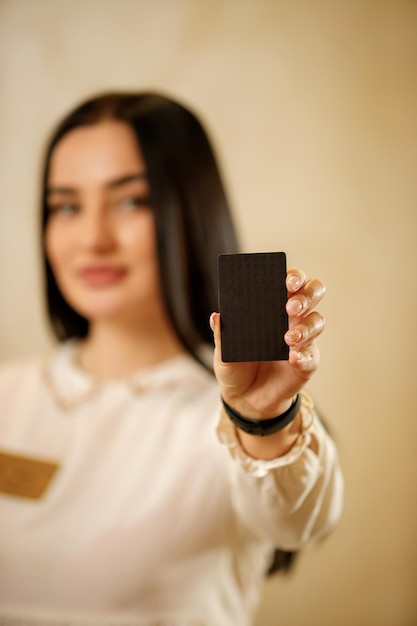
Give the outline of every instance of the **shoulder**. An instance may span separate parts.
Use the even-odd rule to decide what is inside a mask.
[[[43,359],[41,355],[32,355],[30,356],[21,357],[8,361],[0,362],[0,382],[3,383],[25,377],[31,373],[40,370]]]
[[[9,361],[0,362],[0,393],[2,394],[13,389],[15,390],[25,386],[30,382],[38,382],[42,377],[47,356],[46,352],[42,354],[37,354],[20,357],[15,358]]]
[[[0,364],[0,419],[3,430],[5,421],[11,418],[22,404],[27,402],[28,398],[33,398],[41,387],[42,360],[41,356],[31,356],[18,358],[6,363]]]

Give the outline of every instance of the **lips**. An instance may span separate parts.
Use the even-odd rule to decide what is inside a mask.
[[[121,281],[125,276],[127,272],[126,268],[110,266],[89,266],[81,269],[78,273],[83,282],[90,286],[95,286],[97,287],[114,285]]]

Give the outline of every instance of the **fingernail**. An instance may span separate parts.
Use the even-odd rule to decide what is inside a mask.
[[[296,299],[297,300],[291,299],[287,304],[286,308],[289,315],[294,316],[300,314],[303,308],[303,306],[300,300]]]
[[[215,313],[213,312],[210,316],[209,320],[209,324],[212,331],[214,332],[214,317]]]
[[[291,331],[287,332],[285,337],[289,342],[291,344],[297,344],[302,338],[302,333],[297,329],[292,329]]]
[[[301,281],[299,277],[295,275],[293,275],[288,279],[287,284],[288,286],[291,291],[295,291],[299,289],[301,286]]]

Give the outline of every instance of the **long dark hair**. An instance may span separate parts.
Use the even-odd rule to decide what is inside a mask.
[[[126,122],[132,128],[146,164],[151,196],[151,205],[155,218],[160,277],[165,306],[179,339],[187,351],[200,362],[199,346],[203,343],[212,344],[212,335],[208,322],[209,314],[218,308],[217,282],[217,255],[224,252],[237,252],[239,247],[229,205],[213,149],[201,123],[189,109],[168,97],[152,92],[135,93],[106,93],[89,99],[78,106],[61,121],[54,131],[47,146],[43,168],[42,203],[42,244],[45,279],[47,310],[53,331],[58,340],[87,337],[90,323],[69,305],[60,291],[45,252],[44,235],[48,219],[46,198],[51,156],[55,147],[67,133],[78,127],[92,125],[110,119]],[[294,553],[276,550],[270,572],[288,570],[294,558]]]

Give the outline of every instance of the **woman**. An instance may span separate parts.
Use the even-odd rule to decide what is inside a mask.
[[[219,253],[237,251],[236,239],[220,176],[206,134],[193,114],[178,103],[157,94],[105,94],[80,105],[63,120],[50,141],[44,167],[42,244],[44,252],[48,313],[59,344],[46,358],[23,360],[3,368],[0,375],[1,514],[0,519],[0,615],[7,623],[140,626],[245,626],[251,624],[258,604],[261,584],[275,548],[291,551],[329,532],[341,514],[343,486],[335,446],[323,428],[303,387],[318,367],[317,339],[325,323],[315,307],[324,295],[324,286],[294,268],[287,273],[290,361],[259,363],[222,363],[220,353],[220,320],[217,307],[216,260]],[[233,412],[258,421],[267,433],[272,418],[284,414],[293,417],[287,426],[264,437],[253,435],[232,423]],[[213,336],[215,378],[211,371]]]

